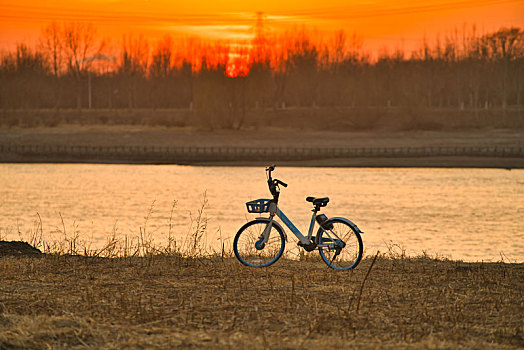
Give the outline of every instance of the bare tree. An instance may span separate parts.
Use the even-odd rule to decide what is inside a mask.
[[[167,77],[171,72],[174,55],[173,50],[173,39],[169,36],[165,36],[162,40],[158,42],[153,52],[152,56],[152,60],[150,68],[150,72],[152,76],[157,77]]]
[[[290,71],[290,83],[292,86],[291,90],[293,93],[294,101],[300,106],[308,106],[315,105],[316,101],[316,96],[318,84],[318,65],[319,51],[316,46],[303,31],[299,38],[295,41],[294,46],[290,51],[289,55]]]
[[[105,43],[97,41],[96,36],[96,29],[92,23],[84,23],[75,22],[64,24],[62,33],[63,37],[63,45],[68,71],[75,79],[77,87],[77,108],[82,109],[82,88],[83,82],[93,61],[93,57],[101,53]]]
[[[42,29],[40,44],[51,66],[53,75],[56,77],[62,72],[63,68],[63,57],[64,55],[62,38],[63,40],[62,30],[57,22],[53,22]]]
[[[146,39],[142,36],[135,37],[131,35],[123,38],[120,59],[118,65],[118,73],[122,84],[120,88],[126,92],[127,96],[128,108],[137,108],[138,86],[139,82],[144,80],[148,68],[149,54],[149,45]]]
[[[64,57],[64,53],[62,29],[57,22],[53,22],[42,29],[40,40],[40,46],[45,54],[50,65],[55,83],[52,87],[54,98],[54,106],[57,110],[59,109],[62,92],[62,84],[58,83],[59,76],[63,71]]]
[[[122,73],[136,75],[141,75],[147,72],[149,57],[149,42],[141,35],[137,37],[130,35],[123,37],[121,54],[120,55],[120,60],[118,70]]]
[[[18,44],[15,52],[11,53],[2,57],[0,71],[0,100],[5,107],[24,108],[35,108],[42,104],[46,96],[42,92],[45,85],[45,79],[49,72],[47,61],[42,53],[24,44]]]
[[[501,83],[501,101],[503,109],[506,109],[508,97],[508,87],[510,79],[511,62],[524,53],[524,32],[519,28],[513,27],[511,28],[502,28],[496,32],[487,36],[486,39],[491,50],[492,59],[500,63],[502,72]],[[519,79],[519,74],[517,74],[517,79]]]

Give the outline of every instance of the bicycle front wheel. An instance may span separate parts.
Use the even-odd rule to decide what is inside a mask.
[[[270,231],[268,240],[264,243],[263,233],[266,227],[269,223],[269,220],[256,219],[247,223],[240,228],[234,239],[233,246],[235,256],[244,265],[256,267],[263,267],[271,265],[281,257],[284,251],[285,245],[285,241],[284,234],[279,226],[273,224]]]
[[[329,230],[324,230],[321,226],[317,232],[319,252],[324,262],[330,267],[339,270],[348,270],[357,266],[362,258],[363,248],[362,240],[360,234],[355,230],[346,222],[340,219],[333,219],[326,222],[332,224],[333,228]]]

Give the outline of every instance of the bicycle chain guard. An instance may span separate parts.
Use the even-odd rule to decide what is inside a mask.
[[[297,245],[304,248],[307,252],[310,252],[316,249],[317,248],[317,244],[315,242],[311,242],[307,244],[305,244],[299,241],[298,243],[297,241]]]

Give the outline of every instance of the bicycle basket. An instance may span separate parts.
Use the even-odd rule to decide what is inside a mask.
[[[247,202],[246,201],[246,206],[249,213],[262,213],[267,212],[269,211],[269,207],[270,199],[256,199],[258,200],[254,200]]]

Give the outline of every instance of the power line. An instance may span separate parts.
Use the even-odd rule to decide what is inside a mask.
[[[455,1],[436,4],[419,5],[403,7],[378,5],[379,6],[353,6],[335,7],[293,11],[292,10],[275,12],[275,14],[299,16],[317,18],[332,18],[357,19],[378,17],[403,15],[427,12],[433,12],[445,10],[451,10],[465,8],[474,8],[499,5],[513,3],[519,3],[523,0],[464,0],[462,1]]]
[[[127,22],[131,21],[142,22],[158,22],[197,23],[222,23],[226,24],[232,21],[239,22],[251,23],[253,19],[240,16],[235,16],[231,14],[171,14],[168,12],[145,12],[123,11],[113,12],[109,11],[62,8],[36,6],[10,5],[0,5],[0,18],[24,21],[25,22],[30,19],[39,20],[75,20],[109,22]]]
[[[186,13],[182,14],[169,14],[169,12],[141,11],[120,11],[111,13],[110,11],[50,7],[9,4],[1,4],[0,18],[27,22],[28,19],[39,20],[74,20],[108,22],[161,22],[201,24],[217,23],[228,24],[232,22],[251,23],[252,19],[244,15],[227,13],[207,14]],[[492,6],[513,3],[519,3],[523,0],[464,0],[460,1],[453,1],[436,4],[419,5],[399,7],[395,5],[380,5],[348,6],[271,12],[270,15],[282,15],[290,17],[301,17],[323,19],[359,19],[389,16],[398,16],[419,13],[466,8]],[[23,17],[8,12],[23,11]],[[274,22],[279,20],[273,18]]]

